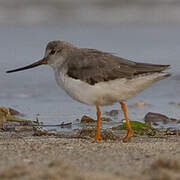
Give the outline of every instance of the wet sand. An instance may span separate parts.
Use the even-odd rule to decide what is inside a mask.
[[[0,179],[16,179],[20,180],[33,179],[46,179],[50,180],[63,179],[95,179],[144,179],[176,179],[180,178],[180,140],[179,136],[168,136],[165,138],[152,138],[145,136],[133,137],[130,142],[124,144],[121,140],[93,142],[92,139],[79,139],[47,137],[37,137],[29,135],[24,136],[14,133],[0,133],[0,151],[1,155],[0,168]]]

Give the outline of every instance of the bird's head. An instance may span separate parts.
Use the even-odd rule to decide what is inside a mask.
[[[51,66],[52,68],[56,68],[62,65],[68,56],[70,52],[77,48],[76,47],[69,43],[64,41],[52,41],[47,44],[45,53],[44,58],[31,64],[27,66],[20,68],[7,71],[7,73],[10,73],[24,70],[36,67],[42,65],[47,65],[47,64]]]

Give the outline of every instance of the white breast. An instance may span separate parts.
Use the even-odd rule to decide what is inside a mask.
[[[95,85],[91,85],[87,83],[77,79],[74,79],[68,76],[67,75],[63,69],[61,72],[59,72],[55,71],[55,75],[57,83],[74,99],[80,102],[90,105],[108,105],[112,104],[116,102],[125,101],[130,98],[134,96],[146,88],[152,85],[153,83],[166,77],[168,75],[165,73],[156,73],[142,76],[138,76],[133,79],[128,79],[124,78],[120,79],[112,80],[104,82],[96,83]]]

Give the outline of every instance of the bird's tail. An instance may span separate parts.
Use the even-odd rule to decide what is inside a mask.
[[[150,73],[161,72],[169,68],[171,66],[169,65],[165,65],[155,64],[141,63],[136,63],[136,66],[137,74]]]

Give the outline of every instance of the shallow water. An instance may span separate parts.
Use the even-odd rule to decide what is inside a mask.
[[[170,117],[180,119],[180,106],[174,105],[170,105],[169,102],[180,102],[180,44],[179,31],[180,27],[152,26],[122,25],[124,26],[76,26],[60,24],[52,27],[46,26],[33,27],[25,26],[5,26],[0,29],[0,37],[1,41],[0,46],[1,50],[0,59],[1,64],[0,69],[0,106],[5,106],[14,108],[22,112],[27,116],[26,118],[34,120],[38,116],[39,120],[46,124],[55,124],[63,122],[71,122],[85,114],[95,118],[96,114],[95,108],[90,106],[84,105],[73,100],[61,89],[56,84],[53,72],[51,68],[46,66],[39,67],[31,70],[6,75],[5,71],[11,69],[26,65],[40,59],[44,54],[44,49],[48,41],[53,40],[65,40],[71,42],[76,45],[82,47],[96,48],[100,50],[107,51],[128,59],[148,63],[170,64],[173,66],[167,71],[172,72],[172,76],[155,84],[127,102],[129,115],[129,119],[142,121],[147,112],[155,112],[162,113]],[[139,107],[130,106],[137,101],[148,102],[151,106]],[[100,108],[104,111],[115,109],[120,109],[120,104]],[[120,121],[123,117],[122,112],[116,121]],[[171,124],[173,126],[179,126]]]

